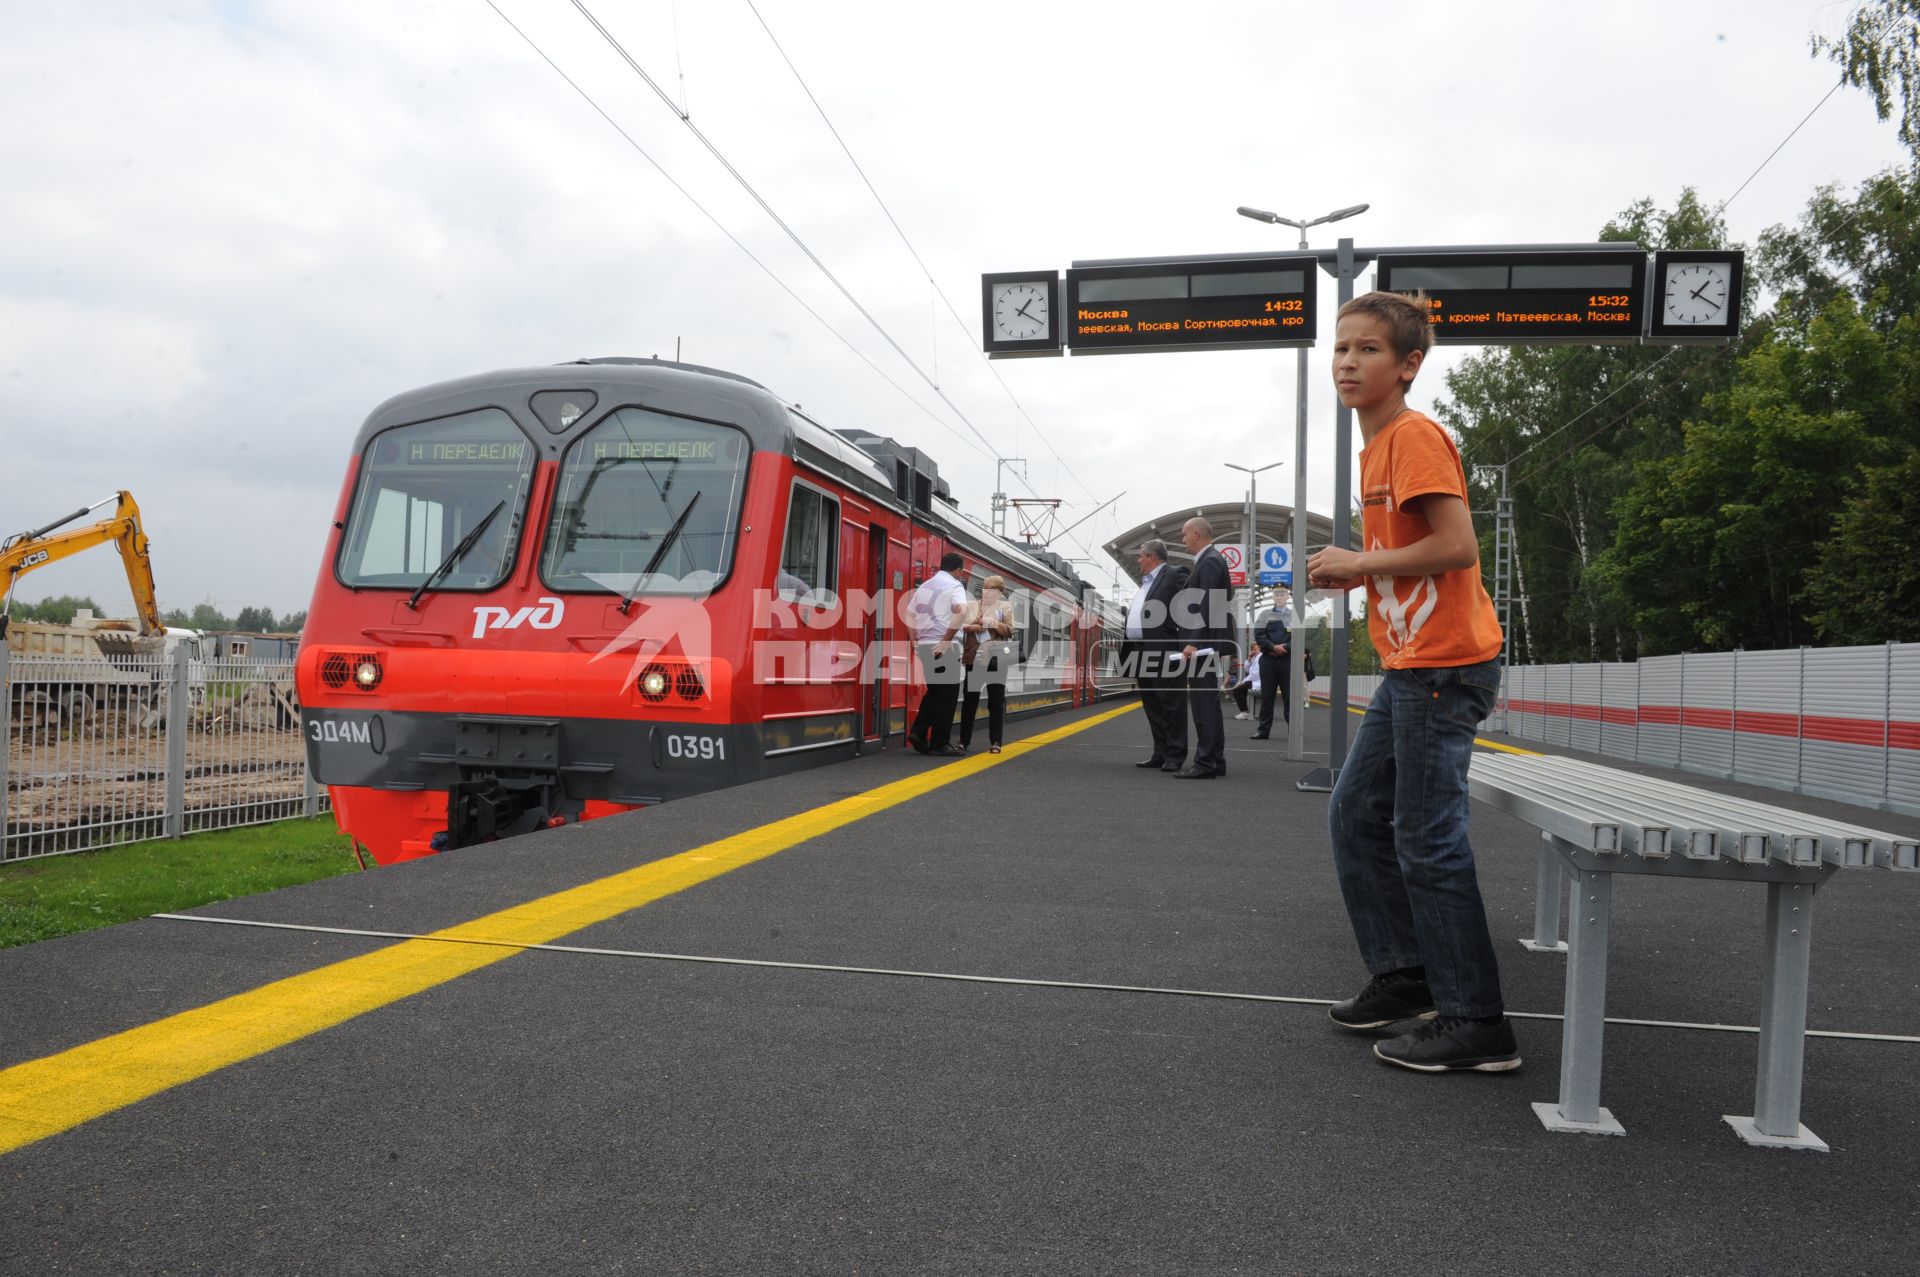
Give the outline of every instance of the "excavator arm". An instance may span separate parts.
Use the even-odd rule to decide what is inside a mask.
[[[4,637],[14,589],[22,575],[100,544],[114,542],[120,553],[133,596],[142,635],[164,634],[149,557],[149,543],[141,525],[139,510],[129,491],[120,491],[115,496],[84,508],[33,531],[24,532],[0,542],[0,606],[0,638]],[[109,503],[117,505],[113,516],[88,526],[59,533],[54,530],[94,512]]]

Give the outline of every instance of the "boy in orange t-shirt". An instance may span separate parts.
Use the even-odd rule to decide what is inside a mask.
[[[1340,399],[1358,415],[1362,436],[1363,551],[1325,547],[1310,557],[1307,572],[1314,588],[1367,591],[1370,635],[1386,669],[1338,777],[1330,804],[1330,830],[1339,880],[1359,947],[1372,978],[1359,994],[1330,1008],[1336,1024],[1365,1031],[1416,1018],[1427,1021],[1412,1032],[1375,1043],[1374,1054],[1389,1063],[1428,1072],[1510,1070],[1522,1062],[1505,1015],[1498,970],[1468,836],[1467,774],[1476,729],[1491,709],[1499,687],[1502,632],[1482,580],[1463,467],[1453,441],[1437,423],[1406,406],[1405,395],[1432,343],[1425,306],[1397,294],[1373,292],[1345,304],[1338,315],[1332,372]]]

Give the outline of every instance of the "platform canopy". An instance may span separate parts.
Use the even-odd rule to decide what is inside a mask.
[[[1167,544],[1170,562],[1191,564],[1193,556],[1186,552],[1179,532],[1187,520],[1198,515],[1211,522],[1218,544],[1247,543],[1247,504],[1242,500],[1174,509],[1109,539],[1104,548],[1136,585],[1140,575],[1135,555],[1139,544],[1148,539],[1158,538]],[[1292,544],[1293,507],[1261,502],[1257,507],[1255,520],[1258,543]],[[1311,549],[1329,544],[1332,539],[1332,518],[1308,511],[1305,520],[1305,544]]]

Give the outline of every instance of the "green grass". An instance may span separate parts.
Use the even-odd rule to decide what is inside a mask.
[[[8,947],[333,876],[358,869],[349,839],[338,832],[331,817],[325,816],[140,843],[104,850],[30,859],[0,866],[0,948]]]

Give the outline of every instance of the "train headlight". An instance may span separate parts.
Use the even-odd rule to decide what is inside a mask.
[[[641,697],[650,702],[658,702],[665,698],[673,681],[667,670],[658,665],[651,665],[644,671],[639,680],[638,686]]]
[[[355,666],[353,678],[357,687],[365,691],[374,690],[382,680],[383,672],[379,663],[371,659],[364,659]]]

